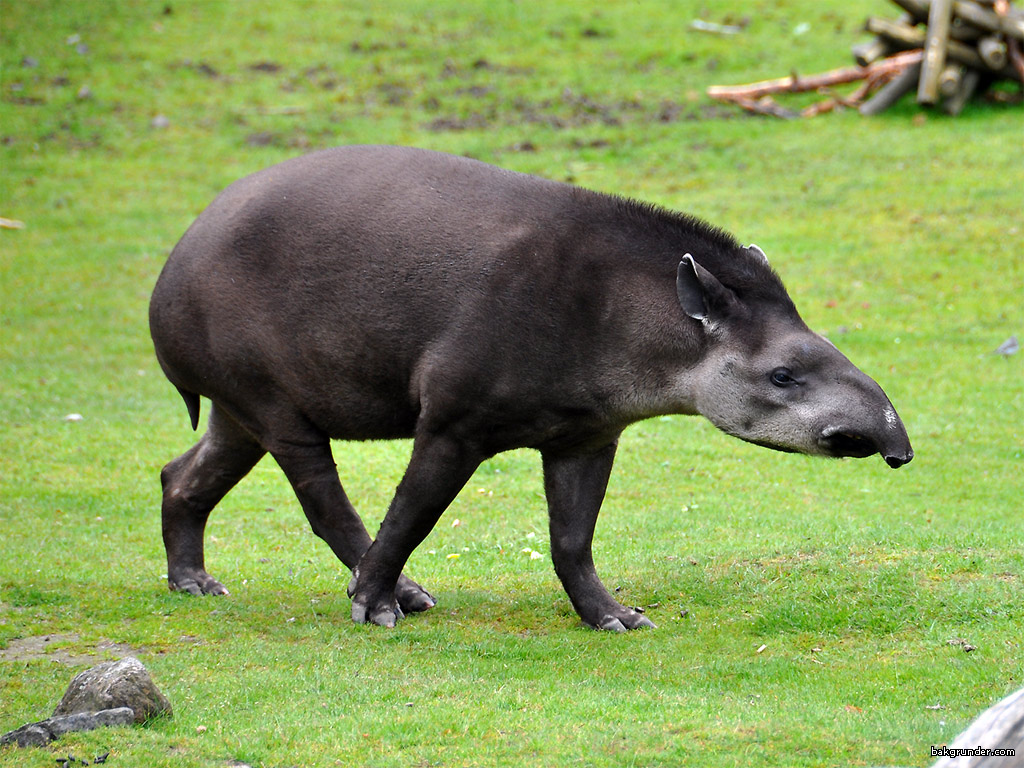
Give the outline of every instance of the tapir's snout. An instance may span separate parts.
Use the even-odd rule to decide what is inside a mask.
[[[894,430],[895,436],[881,447],[879,452],[890,467],[896,469],[910,462],[914,457],[914,452],[902,423],[897,418],[897,424]]]
[[[876,382],[842,358],[849,367],[835,379],[842,397],[835,398],[846,405],[841,411],[833,410],[819,433],[817,442],[820,450],[829,456],[864,458],[878,453],[892,469],[896,469],[910,462],[915,456],[905,427],[888,397]]]
[[[890,404],[884,411],[884,416],[886,424],[885,429],[879,443],[879,452],[890,468],[896,469],[910,462],[914,457],[914,452],[903,423]]]
[[[864,431],[853,428],[837,426],[828,426],[822,432],[817,442],[826,454],[836,457],[848,457],[863,458],[879,453],[891,468],[896,469],[910,462],[914,458],[914,453],[902,423],[892,410],[886,413],[886,425],[879,431],[872,430]]]

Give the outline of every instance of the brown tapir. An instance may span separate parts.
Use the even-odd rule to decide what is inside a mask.
[[[804,322],[762,252],[691,216],[494,167],[474,160],[411,148],[355,145],[323,151],[284,162],[233,183],[201,214],[174,249],[154,289],[149,320],[159,362],[198,425],[201,395],[213,401],[207,431],[195,446],[163,468],[162,524],[170,587],[196,594],[228,591],[204,569],[203,538],[209,511],[268,451],[283,468],[312,527],[354,574],[350,586],[353,620],[391,626],[406,613],[432,608],[435,598],[401,573],[408,558],[482,461],[505,450],[529,446],[541,452],[554,567],[582,621],[591,627],[618,631],[652,625],[646,617],[616,602],[599,580],[591,555],[592,537],[621,431],[631,423],[660,414],[701,414],[730,435],[774,449],[835,457],[880,455],[895,468],[914,456],[904,426],[881,388]],[[414,439],[410,463],[373,541],[339,483],[329,440]]]

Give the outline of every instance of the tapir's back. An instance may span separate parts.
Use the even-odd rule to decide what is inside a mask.
[[[337,148],[295,158],[241,179],[226,189],[197,219],[170,256],[169,268],[177,270],[178,280],[206,282],[229,272],[252,281],[264,280],[276,295],[284,286],[315,278],[315,285],[304,286],[334,296],[358,293],[372,285],[385,290],[392,281],[409,282],[411,270],[417,279],[443,278],[450,290],[484,263],[510,251],[516,236],[557,217],[557,208],[564,206],[573,188],[459,157],[403,147],[354,146]],[[218,286],[229,293],[233,289],[218,282]]]
[[[151,330],[159,359],[170,380],[182,390],[224,399],[240,388],[250,401],[257,390],[309,401],[311,410],[345,398],[366,414],[365,424],[332,425],[330,431],[354,437],[385,437],[408,433],[415,415],[410,399],[410,379],[423,352],[451,325],[454,313],[466,313],[483,301],[486,280],[501,280],[501,272],[531,273],[526,263],[512,264],[537,252],[536,238],[551,240],[562,210],[578,191],[568,186],[500,169],[472,160],[410,148],[365,146],[332,149],[289,160],[233,183],[200,215],[174,249],[155,287],[150,310]],[[395,406],[410,402],[408,413]]]

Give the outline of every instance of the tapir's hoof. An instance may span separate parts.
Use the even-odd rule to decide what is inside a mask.
[[[355,623],[370,623],[380,626],[391,628],[395,627],[398,621],[404,617],[404,613],[395,600],[388,602],[379,603],[372,608],[358,598],[354,598],[352,605],[352,618]]]
[[[629,630],[641,628],[656,628],[656,625],[643,615],[635,611],[627,611],[629,612],[618,615],[608,614],[604,616],[596,623],[592,624],[587,622],[588,626],[600,630],[619,632],[625,632]]]
[[[436,599],[414,581],[403,575],[399,578],[395,591],[396,597],[401,610],[407,613],[420,612],[428,610],[436,605]]]
[[[221,583],[204,571],[196,571],[188,573],[184,573],[168,577],[168,586],[171,591],[179,591],[198,596],[203,595],[229,595],[228,589]]]
[[[422,612],[428,610],[436,605],[436,599],[423,588],[403,574],[399,578],[394,592],[401,612],[406,613]],[[348,585],[347,591],[348,597],[353,597],[356,593],[359,571],[356,567]],[[352,617],[358,622],[355,618],[355,610]]]

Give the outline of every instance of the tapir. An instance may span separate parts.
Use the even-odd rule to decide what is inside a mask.
[[[438,152],[389,146],[348,146],[290,159],[231,184],[201,213],[172,251],[152,292],[150,327],[158,362],[183,399],[196,430],[202,396],[212,401],[207,429],[197,444],[162,468],[162,529],[169,587],[194,594],[225,594],[227,589],[204,569],[204,529],[212,508],[268,452],[282,468],[311,526],[353,574],[349,587],[354,621],[392,627],[406,614],[433,608],[436,598],[402,573],[408,558],[484,459],[512,448],[534,448],[542,459],[553,566],[583,624],[614,632],[653,626],[647,617],[615,601],[599,579],[592,556],[592,539],[621,432],[633,422],[664,414],[702,415],[730,436],[778,450],[833,457],[866,457],[877,453],[894,469],[914,457],[905,427],[881,387],[805,324],[762,250],[692,216]],[[412,438],[411,459],[373,540],[340,485],[330,441]]]

